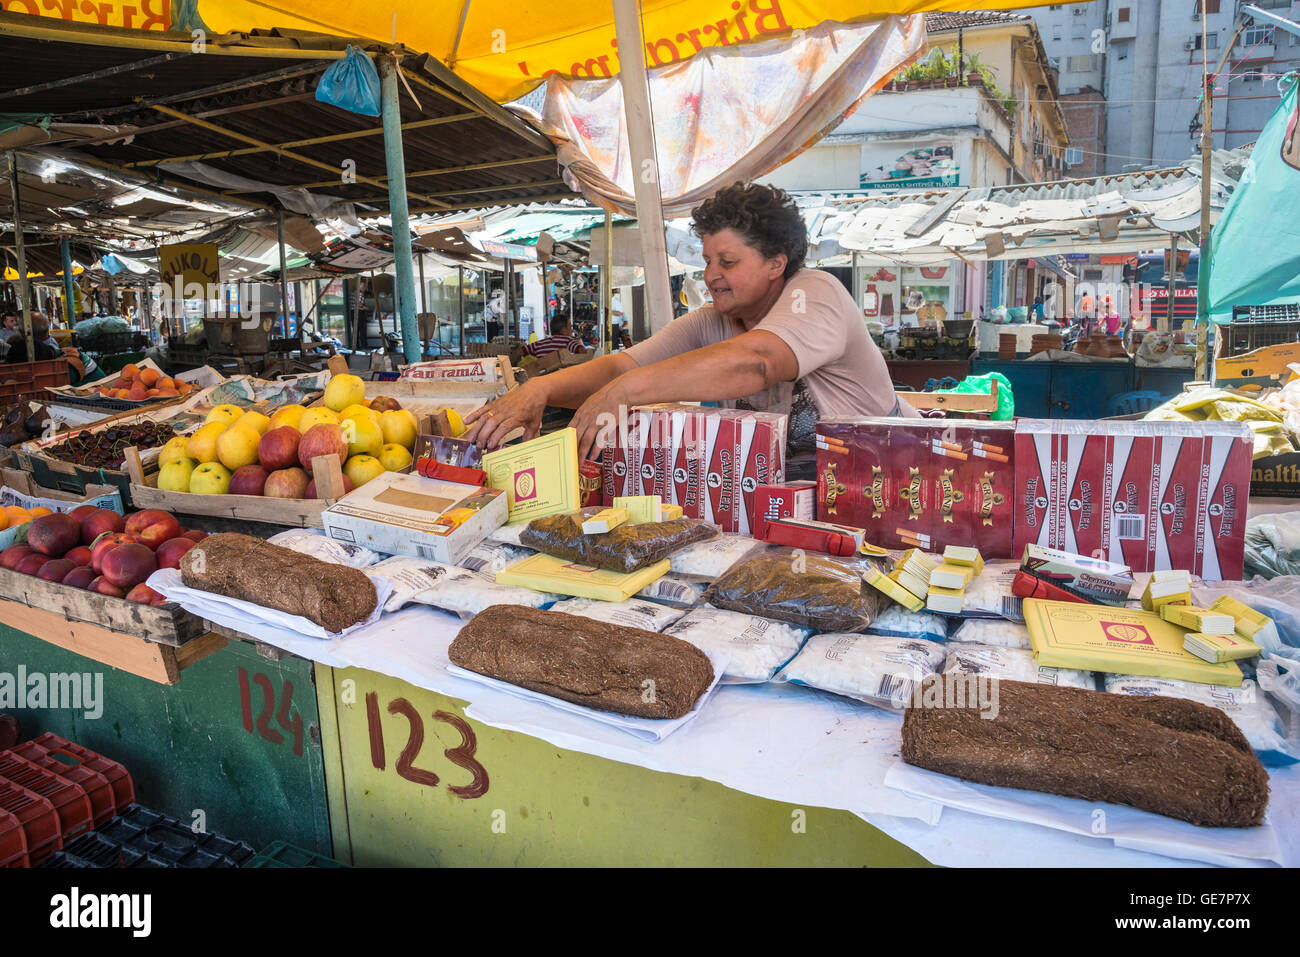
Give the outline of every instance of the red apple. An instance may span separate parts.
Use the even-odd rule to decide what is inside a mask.
[[[231,478],[228,489],[228,494],[251,495],[262,496],[265,483],[269,475],[267,469],[259,465],[248,465],[236,469]]]
[[[81,522],[89,515],[98,510],[96,506],[90,504],[86,504],[77,507],[68,512],[69,515]]]
[[[181,527],[175,516],[168,512],[158,509],[147,509],[127,516],[125,531],[130,534],[136,535],[140,543],[151,549],[156,549],[158,545],[181,534]]]
[[[298,459],[303,468],[310,474],[312,460],[318,456],[334,453],[338,455],[340,464],[346,462],[348,455],[348,445],[340,426],[327,424],[312,426],[302,437],[298,449]]]
[[[90,584],[96,577],[94,570],[88,566],[77,566],[62,579],[62,584],[72,587],[84,589],[88,588]]]
[[[308,482],[308,475],[302,468],[287,468],[272,472],[265,483],[264,496],[291,499],[300,499],[304,497]]]
[[[104,556],[102,564],[102,577],[117,587],[126,589],[142,582],[158,568],[156,554],[144,544],[123,544],[109,550]]]
[[[381,413],[385,411],[398,410],[402,408],[399,402],[395,398],[388,396],[376,396],[371,401],[370,407],[374,412]]]
[[[102,574],[102,564],[105,554],[110,550],[120,545],[136,543],[138,539],[133,535],[119,532],[117,533],[106,533],[95,540],[91,547],[92,558],[91,567],[98,574]]]
[[[160,604],[156,599],[161,599],[165,601],[162,595],[143,583],[136,585],[127,592],[125,596],[126,600],[140,603],[153,605]]]
[[[125,597],[125,592],[101,576],[94,579],[87,585],[87,590],[114,597],[121,598]]]
[[[313,499],[317,498],[315,481],[314,479],[308,483],[304,498]],[[353,486],[351,480],[345,475],[342,478],[345,493],[353,491]]]
[[[33,552],[20,561],[15,570],[22,574],[31,575],[35,576],[46,562],[50,561],[49,557],[37,552]]]
[[[110,509],[100,508],[95,508],[80,519],[81,529],[81,535],[80,540],[82,544],[89,545],[100,535],[106,532],[123,532],[125,520],[122,515]]]
[[[85,545],[81,545],[70,550],[64,557],[68,560],[79,566],[89,566],[91,561],[91,549]]]
[[[13,544],[0,553],[0,567],[9,570],[16,570],[19,563],[29,555],[33,553],[33,549],[25,544]]]
[[[80,522],[63,513],[52,513],[32,520],[27,535],[27,543],[35,551],[49,557],[61,557],[79,543],[81,531]]]
[[[65,576],[79,566],[66,559],[61,558],[47,560],[36,575],[39,579],[55,582],[61,582]]]
[[[201,541],[208,536],[209,533],[199,530],[188,530],[182,533],[182,537],[192,540],[196,543]]]
[[[159,546],[156,552],[159,568],[179,568],[180,558],[190,549],[197,545],[194,540],[182,536],[171,539]]]
[[[259,462],[268,472],[290,467],[298,464],[298,453],[301,435],[295,427],[281,426],[268,431],[261,437],[258,448]]]

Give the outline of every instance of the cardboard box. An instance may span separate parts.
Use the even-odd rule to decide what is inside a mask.
[[[1258,391],[1280,387],[1297,376],[1288,367],[1293,363],[1300,363],[1300,343],[1283,343],[1264,347],[1247,353],[1227,358],[1216,357],[1214,361],[1214,385],[1220,387],[1230,387]]]
[[[751,533],[758,486],[784,480],[785,429],[788,417],[782,414],[682,405],[666,404],[635,408],[629,416],[627,433],[602,454],[603,504],[610,505],[616,497],[658,494],[665,504],[681,505],[684,516],[707,520],[726,532]]]
[[[1300,498],[1300,452],[1290,452],[1264,457],[1253,461],[1251,467],[1250,490],[1253,495],[1271,497],[1289,497]]]
[[[1018,551],[1033,543],[1121,564],[1137,572],[1182,568],[1208,581],[1241,579],[1253,440],[1249,428],[1242,423],[1202,422],[1021,420],[1016,427],[1016,475],[1015,542]]]
[[[928,550],[941,551],[947,545],[975,546],[989,558],[1013,558],[1014,427],[1011,423],[885,418],[827,418],[817,425],[817,519],[864,528],[868,542],[893,548],[907,548],[920,540]]]
[[[321,513],[325,534],[335,539],[364,546],[386,554],[405,555],[456,564],[494,529],[503,525],[507,517],[507,498],[504,491],[422,478],[414,473],[386,472],[350,493]]]
[[[581,504],[576,443],[576,431],[571,427],[517,445],[507,446],[483,455],[481,467],[487,474],[487,486],[505,491],[508,499],[509,524],[519,524],[551,515],[576,511]]]
[[[816,497],[816,481],[802,481],[782,484],[760,484],[756,486],[752,513],[753,529],[752,534],[757,538],[763,538],[763,525],[768,521],[780,518],[793,518],[801,520],[813,520],[815,515]]]

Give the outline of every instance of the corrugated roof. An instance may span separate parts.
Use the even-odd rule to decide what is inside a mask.
[[[193,54],[190,34],[122,30],[5,12],[0,13],[0,59],[8,76],[21,77],[24,87],[0,92],[0,112],[44,114],[62,122],[110,123],[122,129],[114,138],[77,144],[79,151],[117,169],[135,169],[165,182],[196,184],[162,164],[182,156],[223,172],[272,187],[318,190],[381,213],[387,210],[386,166],[381,121],[316,101],[314,91],[322,72],[342,55],[349,39],[299,34],[291,36],[208,35],[206,53]],[[475,91],[426,54],[354,39],[371,53],[394,51],[399,56],[405,85],[400,97],[409,203],[413,212],[573,196],[559,178],[553,145],[528,123]],[[264,205],[281,205],[267,189],[226,189],[222,195]],[[345,181],[344,169],[355,164],[355,182]]]
[[[1022,23],[1028,21],[1033,21],[1033,17],[1026,14],[1018,14],[992,10],[979,11],[951,12],[928,12],[924,14],[927,33],[935,33],[953,31],[960,29],[1007,24]]]

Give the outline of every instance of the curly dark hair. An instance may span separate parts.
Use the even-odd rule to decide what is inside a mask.
[[[787,192],[775,187],[739,181],[720,190],[712,197],[692,210],[693,232],[702,237],[730,228],[741,235],[747,244],[768,258],[784,253],[788,259],[783,276],[788,280],[804,267],[808,245],[806,225],[794,200]]]

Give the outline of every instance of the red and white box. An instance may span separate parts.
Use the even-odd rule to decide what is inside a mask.
[[[997,422],[844,417],[823,419],[817,426],[817,520],[864,528],[868,543],[891,548],[921,547],[926,551],[941,551],[947,545],[975,546],[988,558],[1012,558],[1013,554],[1014,452],[1014,424]]]
[[[1253,447],[1252,433],[1245,424],[1220,422],[1104,421],[1072,422],[1021,419],[1016,432],[1017,501],[1015,527],[1017,550],[1036,544],[1126,565],[1136,572],[1182,569],[1209,581],[1240,579],[1243,567],[1245,522]]]
[[[784,479],[785,431],[788,417],[782,414],[671,404],[635,408],[630,414],[625,446],[621,440],[617,449],[606,449],[602,456],[602,486],[607,506],[617,494],[660,495],[664,502],[682,506],[684,516],[705,519],[727,532],[750,534],[758,486]]]
[[[817,484],[814,480],[779,484],[760,484],[754,491],[753,527],[753,537],[764,538],[764,526],[769,521],[782,518],[792,518],[805,521],[814,520]]]

